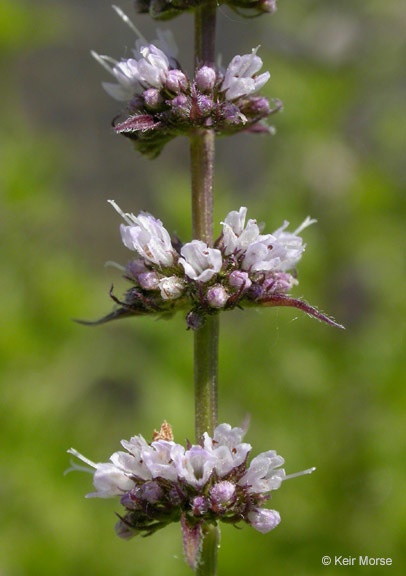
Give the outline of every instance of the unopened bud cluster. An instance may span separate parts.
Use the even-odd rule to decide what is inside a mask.
[[[139,13],[147,13],[152,17],[156,19],[165,20],[173,18],[186,11],[190,11],[200,6],[207,4],[207,0],[135,0],[135,10]],[[250,17],[263,14],[273,14],[276,10],[276,0],[221,0],[218,4],[226,4],[240,15]]]
[[[281,102],[275,99],[271,104],[267,99],[256,94],[269,79],[269,72],[257,74],[262,67],[262,60],[256,54],[257,48],[250,54],[234,57],[224,72],[218,68],[204,65],[198,68],[192,80],[184,73],[175,57],[176,50],[174,46],[162,41],[162,32],[161,41],[156,43],[165,46],[165,50],[138,40],[132,57],[118,62],[109,57],[92,53],[95,57],[116,79],[118,83],[103,83],[104,88],[113,98],[127,103],[127,117],[123,120],[115,121],[114,128],[116,132],[130,138],[141,153],[154,157],[158,155],[166,143],[177,136],[189,134],[198,127],[210,128],[220,135],[244,131],[269,133],[271,129],[264,123],[264,119],[281,108]]]
[[[236,524],[243,521],[263,533],[270,532],[280,521],[279,512],[264,508],[270,492],[277,489],[287,477],[284,470],[279,467],[285,462],[273,449],[260,454],[247,463],[252,446],[242,441],[245,433],[242,428],[233,428],[228,424],[221,424],[216,428],[212,437],[205,432],[199,444],[183,446],[174,442],[170,426],[165,421],[159,433],[154,433],[154,439],[150,444],[140,435],[121,442],[126,451],[115,452],[108,463],[93,463],[72,448],[69,452],[95,469],[93,480],[96,491],[87,497],[120,497],[120,502],[125,510],[116,526],[117,534],[126,539],[138,534],[148,535],[170,523],[181,521],[187,556],[198,547],[201,527],[204,523],[214,523],[221,521]],[[187,560],[193,565],[193,554]],[[312,468],[299,474],[310,473]]]
[[[241,207],[239,211],[231,211],[222,223],[222,232],[212,248],[199,239],[183,244],[177,239],[173,241],[161,221],[146,213],[141,213],[137,216],[123,212],[114,201],[109,201],[126,222],[120,226],[122,240],[125,246],[138,256],[125,267],[125,278],[133,284],[122,301],[113,296],[119,308],[94,324],[130,315],[169,314],[179,310],[187,310],[186,320],[189,328],[197,330],[204,324],[207,315],[246,306],[294,306],[321,320],[334,324],[332,320],[300,300],[296,300],[286,295],[298,283],[295,273],[295,266],[299,261],[306,246],[298,233],[316,221],[308,218],[293,232],[287,232],[288,222],[270,234],[262,234],[260,225],[253,219],[246,221],[247,208]]]

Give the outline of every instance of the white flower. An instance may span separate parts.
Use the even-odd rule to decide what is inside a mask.
[[[317,221],[307,217],[303,223],[292,233],[284,231],[289,224],[286,220],[283,225],[272,234],[258,236],[257,240],[250,244],[246,250],[242,263],[242,269],[252,272],[261,271],[273,271],[284,272],[295,267],[299,260],[306,246],[303,242],[302,238],[298,235],[301,231],[312,224]]]
[[[317,221],[307,217],[303,223],[293,232],[285,231],[289,224],[286,220],[283,225],[272,234],[260,235],[260,228],[255,220],[250,219],[245,225],[247,208],[241,207],[239,211],[233,211],[228,214],[223,223],[222,246],[223,253],[227,256],[234,254],[238,256],[243,256],[241,262],[241,269],[250,273],[267,271],[284,272],[295,267],[300,259],[305,247],[302,239],[298,234],[307,227]]]
[[[200,487],[205,485],[209,479],[217,462],[216,456],[212,454],[200,446],[198,445],[194,445],[183,454],[179,452],[174,458],[176,465],[178,476],[189,484],[196,487]]]
[[[281,259],[285,254],[285,250],[277,242],[275,237],[269,234],[267,235],[260,235],[257,240],[248,246],[241,264],[242,270],[249,270],[250,272],[261,271],[279,270]]]
[[[220,250],[209,248],[203,241],[197,240],[193,240],[193,241],[184,245],[181,250],[181,255],[184,257],[179,259],[179,263],[183,266],[186,276],[195,281],[204,283],[210,281],[220,270],[222,266],[222,256]]]
[[[142,455],[146,466],[154,478],[160,477],[172,481],[177,481],[178,473],[174,460],[184,454],[184,447],[172,441],[158,440],[151,443],[152,449]]]
[[[306,246],[303,242],[302,238],[298,235],[300,232],[309,226],[317,222],[317,220],[312,219],[308,216],[304,221],[293,233],[285,231],[289,224],[286,220],[283,225],[272,234],[276,239],[279,245],[285,249],[285,253],[280,264],[279,270],[284,271],[294,268],[300,259],[303,252]]]
[[[94,475],[93,482],[96,489],[96,492],[88,494],[87,497],[94,497],[109,498],[119,495],[119,497],[134,487],[134,481],[124,472],[112,464],[108,463],[98,463],[96,466],[96,471]]]
[[[123,59],[119,62],[113,58],[91,51],[92,56],[117,80],[119,84],[109,83],[103,83],[104,88],[110,96],[119,101],[127,101],[132,99],[137,88],[163,88],[169,68],[177,67],[176,56],[177,48],[170,31],[157,30],[158,39],[149,44],[126,14],[118,7],[114,5],[112,7],[118,15],[132,30],[136,34],[137,38],[133,52],[133,58]]]
[[[241,442],[245,433],[241,428],[232,428],[229,424],[223,423],[216,427],[212,439],[206,432],[204,435],[204,448],[216,458],[215,468],[218,475],[222,477],[229,473],[232,469],[241,465],[246,460],[247,456],[251,450],[251,444]]]
[[[239,211],[233,211],[229,212],[225,219],[221,224],[223,224],[223,238],[224,254],[229,255],[235,252],[245,251],[247,247],[255,241],[260,236],[260,230],[255,220],[250,219],[245,226],[245,222],[247,211],[247,207],[241,207]]]
[[[260,454],[252,460],[248,469],[238,482],[239,486],[248,486],[248,493],[263,493],[278,489],[285,478],[285,473],[284,469],[275,469],[284,464],[284,459],[274,451],[271,450]]]
[[[221,91],[225,91],[225,96],[227,100],[233,100],[253,93],[257,91],[269,80],[270,76],[269,71],[257,76],[255,75],[261,68],[263,64],[262,60],[256,54],[258,48],[252,50],[252,53],[242,56],[238,55],[233,58],[228,67],[221,87]]]
[[[164,86],[170,67],[170,61],[165,53],[153,44],[139,44],[137,41],[137,48],[133,50],[134,58],[123,59],[119,62],[108,56],[100,55],[93,51],[91,53],[94,58],[117,80],[118,84],[106,82],[102,83],[103,87],[110,96],[119,101],[127,101],[132,99],[136,91],[141,87],[142,89],[155,88],[160,89]]]
[[[165,53],[154,45],[151,44],[146,46],[142,46],[140,49],[141,58],[137,62],[138,66],[137,67],[139,82],[142,86],[156,88],[162,88],[166,80],[167,73],[169,72],[169,60]]]
[[[161,292],[161,296],[163,300],[171,300],[179,298],[181,296],[185,286],[183,281],[177,276],[171,276],[169,277],[165,277],[160,280],[158,286]]]
[[[116,496],[121,496],[134,487],[134,482],[131,478],[132,474],[131,470],[125,471],[111,463],[95,463],[85,457],[74,449],[72,448],[67,451],[96,470],[92,479],[97,492],[86,494],[88,498],[93,497],[108,498]]]
[[[108,201],[124,219],[129,225],[121,224],[120,229],[122,240],[125,246],[131,250],[135,251],[145,260],[161,267],[171,267],[174,263],[174,252],[169,234],[163,226],[161,221],[146,213],[140,213],[137,217],[129,213],[123,213],[114,201],[110,200]]]

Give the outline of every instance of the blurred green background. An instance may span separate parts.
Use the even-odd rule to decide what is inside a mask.
[[[285,457],[288,474],[315,465],[316,474],[287,482],[273,496],[271,505],[282,513],[282,524],[266,537],[249,528],[223,527],[219,564],[219,575],[270,574],[314,575],[339,573],[340,567],[322,567],[323,555],[392,557],[393,567],[373,568],[374,573],[405,574],[406,499],[405,494],[406,411],[404,333],[405,294],[404,257],[405,250],[406,118],[405,47],[406,7],[398,0],[280,0],[277,15],[245,21],[223,7],[219,11],[218,49],[225,62],[261,43],[260,54],[272,77],[263,92],[284,102],[285,111],[274,118],[276,137],[243,135],[217,142],[215,222],[243,204],[272,231],[288,218],[294,228],[309,214],[320,222],[305,232],[308,249],[299,266],[300,285],[293,292],[347,325],[344,333],[291,310],[236,311],[223,316],[221,325],[219,419],[239,426],[248,413],[252,422],[247,437],[256,452],[274,448]],[[187,140],[174,141],[153,164],[134,153],[128,141],[113,134],[109,124],[119,109],[99,85],[107,76],[89,56],[90,48],[119,58],[129,53],[134,37],[112,11],[108,0],[4,0],[0,3],[1,129],[0,152],[2,293],[0,301],[1,429],[0,490],[1,497],[0,576],[147,575],[180,576],[192,573],[183,561],[179,526],[173,526],[152,537],[124,542],[113,534],[118,501],[85,500],[83,495],[91,490],[91,476],[77,473],[62,477],[70,462],[65,450],[72,445],[95,461],[106,461],[122,439],[141,432],[147,439],[164,418],[171,422],[178,442],[193,436],[192,337],[180,315],[170,322],[136,318],[93,329],[73,324],[71,318],[98,318],[113,308],[108,293],[112,281],[118,294],[126,287],[117,270],[103,267],[108,259],[126,264],[129,254],[121,244],[118,228],[120,220],[106,201],[113,197],[125,211],[149,210],[186,241],[190,239],[188,153]],[[191,71],[192,19],[188,14],[167,25],[176,35],[186,69]],[[152,41],[155,24],[140,16],[135,22]],[[132,2],[123,0],[119,5],[132,16]],[[350,573],[370,573],[366,567],[353,566]]]

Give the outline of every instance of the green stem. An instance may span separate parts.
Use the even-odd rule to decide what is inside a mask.
[[[217,422],[217,389],[218,335],[219,329],[218,316],[207,317],[205,325],[199,330],[195,332],[194,345],[195,401],[195,427],[196,439],[198,442],[204,432],[212,434]],[[213,130],[202,128],[198,128],[191,136],[191,173],[192,195],[192,216],[193,238],[201,240],[211,246],[213,245],[213,185],[214,169],[215,135]],[[215,54],[215,39],[216,5],[208,3],[199,7],[195,12],[195,62],[196,66],[204,64],[213,66]]]
[[[213,187],[214,165],[215,143],[215,135],[212,130],[202,129],[197,129],[191,136],[190,140],[191,160],[192,188],[192,218],[193,238],[202,240],[211,246],[213,242]]]
[[[217,424],[217,383],[218,359],[219,315],[207,317],[205,325],[194,333],[194,370],[195,392],[195,429],[196,441],[200,440],[204,432],[212,433]]]
[[[217,382],[218,358],[219,315],[207,317],[205,325],[194,333],[194,373],[195,395],[195,434],[198,443],[204,432],[212,433],[217,424]],[[213,190],[215,135],[212,130],[202,128],[196,130],[191,136],[192,223],[194,239],[202,240],[209,246],[213,246]],[[195,66],[207,65],[214,66],[215,55],[216,2],[209,2],[195,10]],[[195,573],[200,576],[215,576],[217,569],[217,555],[219,539],[219,529],[212,525],[207,525],[202,528],[202,539],[199,557],[196,563]]]
[[[219,546],[220,532],[217,526],[207,525],[204,529],[203,541],[199,559],[195,570],[196,576],[211,576],[216,574],[217,570],[217,554]]]

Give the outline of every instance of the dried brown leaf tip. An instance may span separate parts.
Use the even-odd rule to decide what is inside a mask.
[[[164,420],[164,421],[161,426],[159,432],[155,429],[153,433],[152,440],[153,442],[161,440],[168,441],[172,441],[175,439],[174,438],[171,425],[169,424]]]

